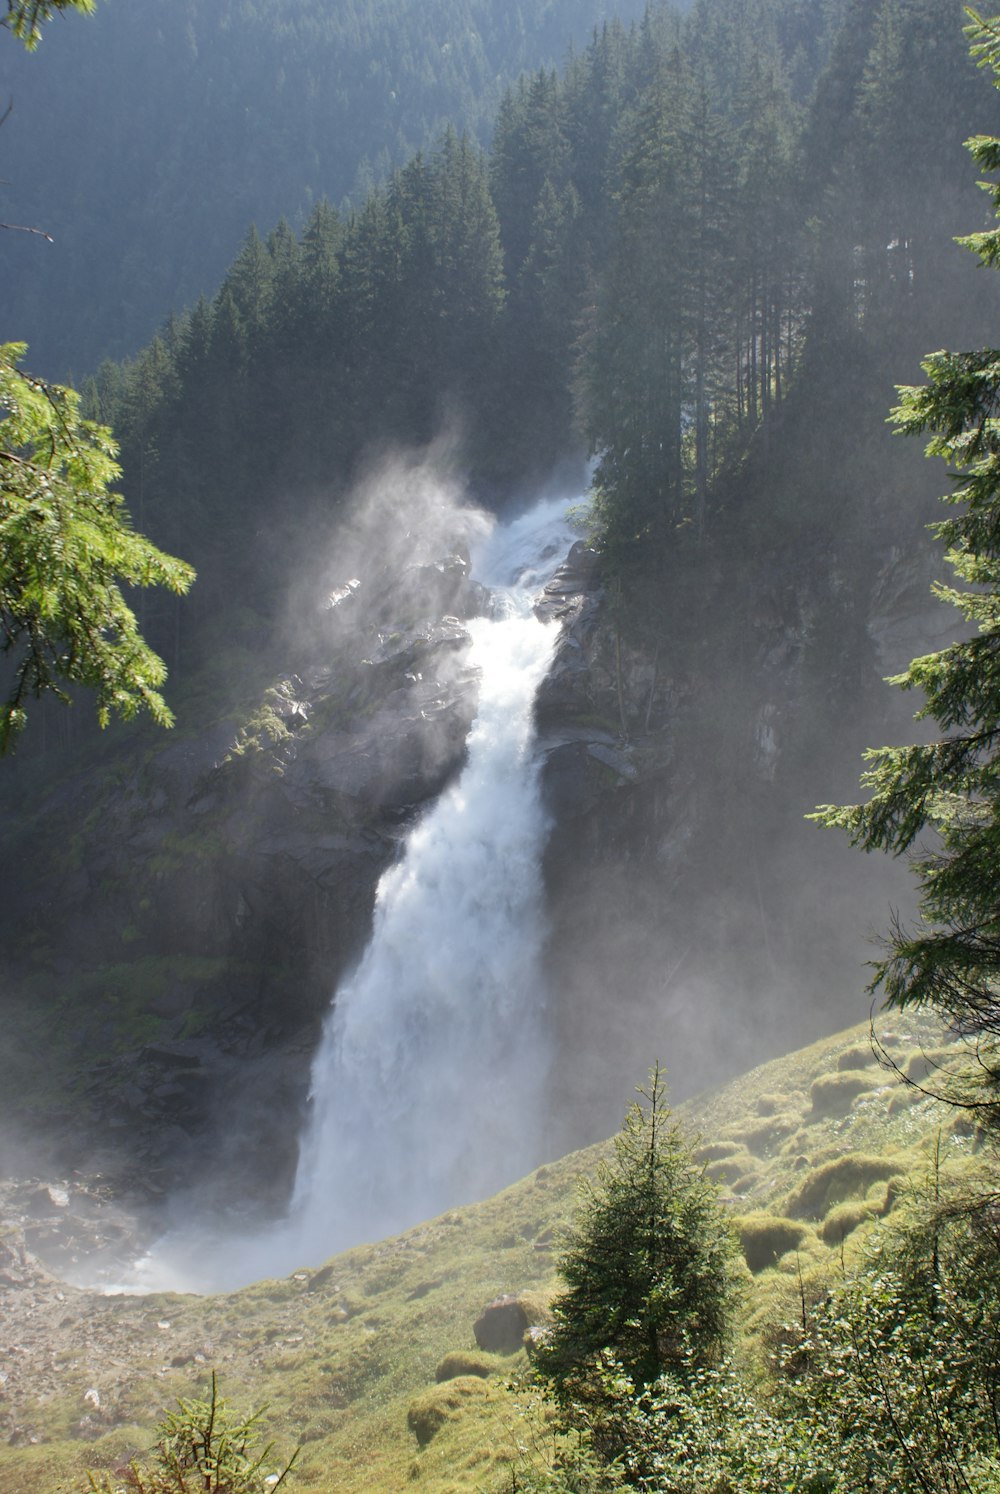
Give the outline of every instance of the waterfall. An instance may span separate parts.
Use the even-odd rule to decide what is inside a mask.
[[[531,601],[564,557],[573,539],[564,501],[546,500],[509,525],[496,525],[473,557],[473,574],[491,590],[491,615],[470,621],[470,661],[480,676],[478,711],[468,737],[465,768],[409,832],[399,860],[385,872],[378,886],[371,939],[356,968],[336,992],[313,1065],[310,1108],[288,1218],[252,1240],[168,1236],[142,1263],[130,1287],[196,1289],[230,1287],[318,1262],[353,1244],[374,1240],[503,1187],[536,1166],[550,1056],[540,955],[544,931],[541,859],[549,828],[540,798],[540,762],[534,745],[533,700],[550,663],[559,628],[534,616]]]
[[[541,860],[548,827],[542,807],[533,726],[533,700],[549,664],[558,629],[533,616],[531,601],[571,542],[564,503],[548,502],[508,527],[497,526],[473,566],[477,578],[493,589],[492,615],[470,622],[471,662],[480,674],[479,704],[462,773],[409,834],[401,859],[385,873],[378,888],[372,937],[356,971],[337,994],[313,1068],[313,1117],[303,1141],[290,1218],[307,1253],[320,1257],[346,1245],[383,1236],[508,1183],[534,1166],[549,1061],[539,955],[543,938]]]

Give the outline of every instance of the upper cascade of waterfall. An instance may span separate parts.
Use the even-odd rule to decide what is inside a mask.
[[[565,498],[544,499],[506,524],[497,523],[475,548],[472,556],[473,572],[477,579],[489,588],[529,601],[546,584],[579,534]]]

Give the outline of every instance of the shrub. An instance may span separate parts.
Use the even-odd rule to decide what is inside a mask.
[[[274,1494],[290,1475],[297,1457],[297,1451],[279,1473],[272,1470],[269,1463],[273,1442],[261,1448],[259,1424],[266,1408],[244,1417],[231,1411],[227,1403],[218,1396],[216,1378],[213,1371],[208,1401],[179,1399],[178,1410],[167,1414],[158,1429],[159,1437],[149,1466],[143,1466],[135,1459],[113,1476],[89,1474],[90,1494]]]
[[[863,1272],[849,1279],[818,1308],[809,1326],[806,1355],[798,1347],[798,1367],[787,1409],[822,1426],[829,1443],[837,1446],[843,1487],[881,1494],[984,1494],[992,1485],[969,1480],[971,1468],[989,1469],[999,1454],[996,1345],[1000,1342],[1000,1240],[995,1197],[915,1209],[902,1227],[882,1229],[868,1253]]]

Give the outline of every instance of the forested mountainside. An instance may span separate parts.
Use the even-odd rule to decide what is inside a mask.
[[[99,5],[93,17],[64,17],[30,59],[9,46],[0,62],[0,92],[14,107],[4,127],[5,220],[46,229],[54,243],[27,238],[4,244],[8,306],[19,314],[10,331],[33,346],[34,367],[54,378],[81,377],[104,356],[130,354],[146,342],[165,312],[214,292],[251,221],[267,229],[283,215],[300,229],[317,200],[363,199],[368,189],[450,125],[485,144],[502,91],[525,69],[558,65],[613,11],[607,0],[524,0],[517,5],[475,0],[287,0],[278,7],[257,0],[131,0]],[[625,0],[613,10],[627,19],[641,15],[640,0]]]
[[[700,0],[687,15],[659,4],[635,24],[609,23],[558,73],[544,68],[503,95],[488,156],[457,131],[409,161],[350,214],[318,202],[304,227],[251,230],[216,294],[172,317],[136,359],[104,364],[85,389],[90,411],[121,436],[126,498],[137,525],[200,572],[189,602],[142,600],[142,626],[171,666],[179,735],[162,746],[123,735],[103,768],[71,713],[40,712],[6,781],[21,810],[6,832],[23,874],[6,907],[25,1037],[55,992],[73,1015],[61,1064],[101,1051],[100,1104],[134,1143],[160,1122],[159,1099],[195,1131],[253,1106],[232,1065],[296,1056],[268,1119],[284,1166],[306,1082],[304,1060],[333,985],[367,933],[375,882],[406,824],[460,762],[467,697],[445,691],[392,728],[388,713],[421,674],[420,649],[436,659],[472,604],[448,567],[422,614],[444,628],[421,634],[392,583],[419,509],[419,463],[406,462],[368,574],[337,528],[354,515],[351,490],[390,447],[424,449],[475,500],[500,508],[593,456],[595,569],[566,585],[587,596],[540,711],[554,824],[547,865],[553,1021],[565,1059],[553,1083],[554,1146],[604,1133],[614,1121],[607,1099],[646,1059],[654,1032],[690,1084],[854,1016],[863,975],[857,934],[886,885],[802,823],[813,804],[852,792],[860,750],[889,730],[882,677],[929,644],[927,522],[940,481],[884,427],[894,383],[916,377],[918,355],[944,342],[981,342],[996,314],[995,293],[951,241],[986,218],[961,142],[997,125],[997,98],[967,59],[958,0],[846,0],[817,7],[792,0]],[[313,627],[318,597],[360,578],[376,600],[354,639]],[[164,1085],[163,1064],[202,1062],[215,1043],[223,1054],[213,1084]],[[419,717],[445,722],[446,750],[426,751]],[[165,1166],[184,1171],[186,1142],[171,1133]],[[444,559],[416,549],[425,573]]]

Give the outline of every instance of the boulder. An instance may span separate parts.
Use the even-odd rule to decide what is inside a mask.
[[[529,1316],[518,1296],[504,1295],[497,1298],[485,1307],[474,1325],[474,1335],[479,1348],[487,1352],[503,1354],[514,1354],[522,1347],[525,1333],[529,1326]]]

